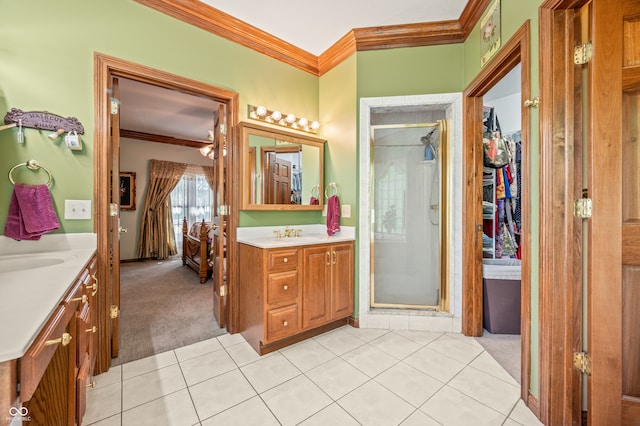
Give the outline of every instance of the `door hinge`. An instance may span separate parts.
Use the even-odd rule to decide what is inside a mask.
[[[117,318],[119,314],[119,310],[117,305],[111,305],[110,308],[110,318],[113,319]]]
[[[115,99],[111,99],[110,104],[110,111],[111,115],[115,115],[118,114],[119,110],[119,101]]]
[[[592,217],[592,200],[589,198],[581,198],[574,201],[574,216],[580,218],[584,219]]]
[[[574,50],[574,64],[578,65],[582,65],[590,62],[593,56],[593,49],[592,44],[590,41],[586,43],[575,47]]]
[[[592,372],[592,361],[589,355],[585,352],[573,352],[573,367],[577,370],[590,376]]]
[[[220,297],[226,297],[227,295],[227,284],[220,286],[220,291],[219,289]]]
[[[225,204],[219,206],[219,215],[229,215],[230,213],[230,206]]]

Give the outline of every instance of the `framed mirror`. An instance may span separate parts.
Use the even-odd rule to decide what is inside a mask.
[[[299,134],[243,121],[238,126],[242,150],[242,209],[247,210],[323,210],[323,183],[324,140],[311,135]]]

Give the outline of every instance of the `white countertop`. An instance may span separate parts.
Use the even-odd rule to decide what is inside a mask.
[[[95,253],[97,245],[97,238],[95,233],[84,233],[80,234],[44,234],[39,241],[17,241],[0,235],[0,362],[21,358],[37,336],[59,304],[79,273]],[[25,262],[29,262],[25,270],[20,265]]]
[[[237,228],[237,242],[250,245],[261,248],[277,248],[319,244],[330,244],[355,240],[355,227],[341,226],[341,231],[331,236],[327,236],[326,225],[292,225],[287,228],[302,230],[299,237],[276,238],[274,231],[280,231],[284,236],[284,231],[288,226],[245,227],[241,227]]]

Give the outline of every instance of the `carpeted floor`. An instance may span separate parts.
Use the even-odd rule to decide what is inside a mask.
[[[219,327],[213,315],[212,279],[200,285],[198,275],[191,269],[182,265],[181,259],[171,259],[163,261],[151,260],[121,264],[121,303],[119,327],[120,335],[119,357],[112,359],[112,365],[117,365],[214,337],[227,332]]]
[[[483,330],[483,336],[475,338],[495,360],[519,383],[521,382],[521,335],[491,334],[487,330]]]

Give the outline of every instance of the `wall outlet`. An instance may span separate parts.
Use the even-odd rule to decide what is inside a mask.
[[[64,218],[67,220],[78,220],[91,219],[91,200],[65,200],[65,211]]]
[[[327,216],[327,206],[326,203],[323,207],[322,216]]]
[[[346,218],[350,218],[351,216],[351,205],[347,204],[343,205],[341,205],[341,217]]]

